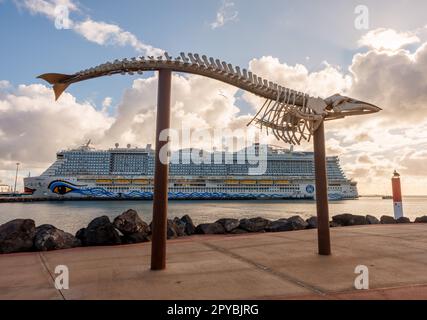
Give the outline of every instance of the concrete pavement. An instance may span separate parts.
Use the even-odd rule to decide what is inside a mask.
[[[427,224],[359,226],[331,229],[333,255],[328,257],[317,255],[317,245],[316,230],[273,233],[218,236],[195,236],[168,241],[168,268],[164,271],[149,271],[151,243],[110,247],[92,247],[40,253],[28,253],[0,255],[0,299],[400,299],[427,299]],[[359,291],[354,288],[355,270],[356,265],[366,265],[369,269],[370,290]],[[56,265],[67,265],[70,273],[70,289],[57,290],[54,286],[55,269]]]

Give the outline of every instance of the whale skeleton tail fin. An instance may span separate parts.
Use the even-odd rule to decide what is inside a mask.
[[[69,83],[63,83],[71,77],[70,75],[53,73],[48,73],[36,77],[42,79],[53,85],[53,89],[55,94],[55,100],[58,100],[61,95],[66,89],[69,85]]]

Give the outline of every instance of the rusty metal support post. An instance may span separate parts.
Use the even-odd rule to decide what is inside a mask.
[[[317,228],[318,234],[318,251],[320,255],[331,255],[331,249],[330,240],[329,219],[328,196],[328,186],[326,166],[325,144],[324,123],[323,121],[322,123],[313,135],[314,139],[314,162],[315,168],[316,190],[316,200],[318,224]]]
[[[169,70],[159,70],[158,91],[157,119],[156,122],[156,139],[155,162],[154,190],[153,201],[152,236],[151,270],[162,270],[166,268],[166,251],[167,229],[168,190],[168,176],[169,164],[161,162],[160,155],[160,151],[167,141],[160,141],[160,135],[162,131],[170,128],[170,108],[172,72]]]

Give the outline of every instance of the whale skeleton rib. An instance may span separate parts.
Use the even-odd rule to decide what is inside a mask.
[[[223,61],[202,55],[182,52],[175,59],[167,53],[162,56],[135,57],[130,59],[116,60],[99,65],[93,68],[86,69],[70,75],[55,73],[42,74],[38,77],[52,84],[56,101],[70,84],[79,82],[103,76],[119,74],[141,74],[146,71],[153,71],[165,69],[178,72],[183,72],[200,75],[224,82],[254,94],[265,99],[264,103],[253,118],[247,125],[254,124],[261,128],[265,127],[267,131],[271,130],[276,138],[292,144],[299,144],[303,140],[310,141],[311,137],[323,121],[343,118],[348,116],[369,114],[382,110],[374,105],[337,94],[325,99],[310,96],[304,93],[295,91],[263,78],[247,70]]]

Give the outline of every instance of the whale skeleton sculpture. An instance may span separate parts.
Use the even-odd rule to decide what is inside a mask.
[[[154,56],[117,60],[75,73],[71,75],[52,73],[44,74],[38,77],[49,82],[53,87],[56,100],[70,84],[107,75],[122,74],[141,74],[145,71],[159,71],[159,77],[156,132],[156,149],[153,204],[151,270],[163,270],[166,266],[167,204],[168,198],[168,165],[160,162],[160,151],[167,142],[160,139],[161,131],[170,128],[170,111],[171,77],[172,71],[183,72],[200,75],[219,80],[254,94],[265,99],[264,104],[248,124],[254,124],[272,131],[276,138],[291,144],[298,144],[303,140],[309,141],[313,135],[314,145],[314,157],[318,227],[318,238],[319,254],[328,256],[331,252],[329,228],[329,219],[324,129],[323,121],[377,112],[381,109],[373,105],[337,94],[325,99],[317,97],[312,97],[307,94],[284,87],[276,83],[266,80],[247,70],[234,67],[230,64],[204,55],[182,53],[175,60],[165,52],[164,56],[154,57]]]
[[[163,69],[200,75],[215,79],[232,85],[266,99],[263,105],[249,124],[253,123],[261,128],[265,127],[268,133],[270,128],[276,138],[290,144],[300,144],[301,140],[309,141],[316,130],[323,121],[343,118],[347,116],[360,115],[378,112],[382,109],[371,104],[353,99],[337,94],[325,99],[312,97],[307,94],[284,87],[276,83],[267,80],[249,71],[217,59],[203,55],[188,53],[181,53],[179,57],[173,58],[165,52],[164,56],[152,56],[118,60],[102,64],[76,73],[71,75],[54,73],[43,74],[38,77],[52,83],[56,101],[70,84],[103,76],[119,74],[141,74],[145,71],[154,71]]]

